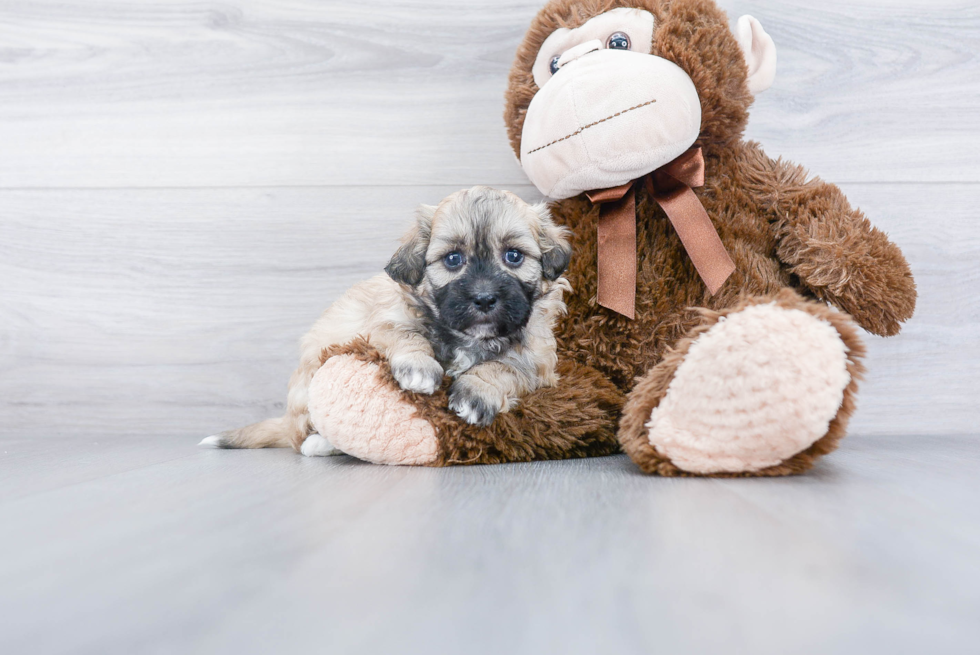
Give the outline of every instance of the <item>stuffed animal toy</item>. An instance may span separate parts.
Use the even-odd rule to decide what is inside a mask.
[[[537,391],[485,428],[468,425],[449,411],[445,389],[429,397],[400,391],[386,362],[362,340],[327,352],[310,392],[314,424],[342,451],[377,463],[435,465],[489,463],[592,456],[624,451],[643,472],[664,475],[764,476],[800,473],[838,445],[853,411],[864,351],[856,325],[876,335],[894,335],[913,313],[916,297],[914,281],[901,251],[854,209],[836,186],[808,176],[802,168],[767,156],[759,145],[742,138],[753,96],[767,88],[775,78],[776,48],[758,21],[745,15],[731,29],[726,15],[710,0],[553,0],[537,15],[518,50],[506,94],[505,122],[512,146],[529,178],[552,202],[553,219],[571,229],[574,252],[567,276],[574,290],[567,295],[568,313],[558,328],[560,382]]]

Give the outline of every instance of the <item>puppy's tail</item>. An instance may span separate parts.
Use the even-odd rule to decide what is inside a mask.
[[[223,432],[206,438],[199,443],[200,446],[235,449],[244,448],[292,447],[298,451],[309,432],[307,415],[296,416],[288,415],[263,421],[240,428]]]

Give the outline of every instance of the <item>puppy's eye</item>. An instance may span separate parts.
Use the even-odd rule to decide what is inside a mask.
[[[455,269],[460,267],[464,263],[464,259],[461,253],[454,251],[446,254],[443,261],[446,267],[450,269]]]
[[[615,32],[607,39],[606,47],[610,49],[615,49],[628,50],[630,47],[630,41],[628,35],[622,32]]]
[[[523,262],[524,258],[524,254],[518,250],[514,249],[510,249],[505,252],[504,257],[505,262],[510,265],[514,266],[518,266]]]
[[[560,58],[560,55],[555,55],[552,59],[550,63],[550,71],[553,76],[559,70],[558,66],[558,62]]]

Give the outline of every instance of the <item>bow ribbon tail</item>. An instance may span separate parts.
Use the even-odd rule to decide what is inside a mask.
[[[654,193],[653,197],[664,211],[678,235],[687,253],[711,295],[715,295],[734,270],[735,266],[703,206],[690,186],[683,185],[667,193]]]
[[[631,182],[625,185],[588,194],[593,203],[600,203],[600,214],[597,226],[598,270],[597,298],[598,304],[633,319],[635,315],[636,276],[637,260],[635,201],[635,185]]]

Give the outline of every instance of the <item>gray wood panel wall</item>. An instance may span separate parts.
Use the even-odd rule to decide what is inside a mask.
[[[516,46],[542,0],[321,2],[310,0],[165,3],[158,0],[34,0],[0,3],[0,433],[19,436],[128,434],[202,435],[279,412],[301,332],[345,287],[381,269],[417,203],[434,202],[459,187],[490,183],[536,199],[507,145],[501,117],[506,77]],[[779,69],[775,86],[757,99],[748,133],[775,156],[783,155],[835,183],[906,251],[921,293],[917,315],[896,339],[869,338],[870,370],[851,429],[854,434],[976,434],[980,353],[980,156],[980,5],[970,0],[829,0],[825,2],[725,0],[731,18],[750,12],[762,21],[779,48]]]

